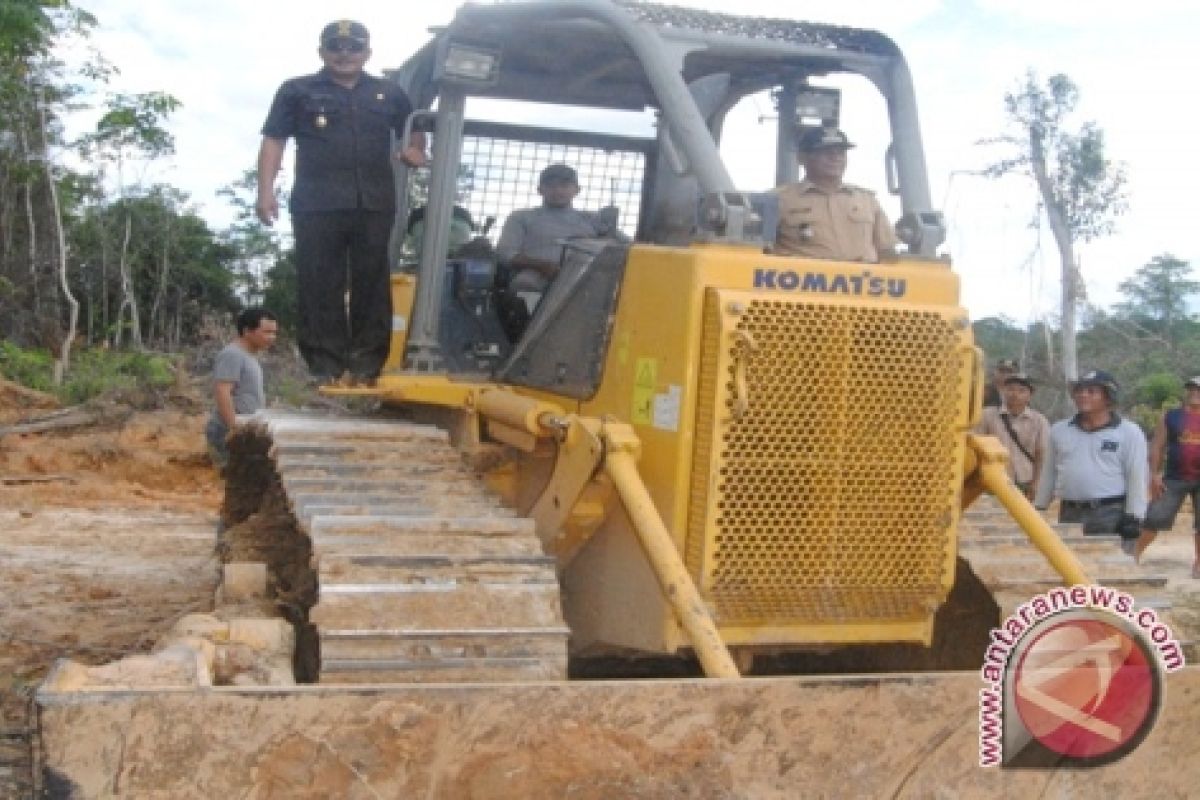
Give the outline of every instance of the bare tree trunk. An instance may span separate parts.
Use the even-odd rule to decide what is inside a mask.
[[[1079,274],[1074,257],[1073,246],[1068,233],[1068,238],[1064,246],[1060,244],[1060,257],[1062,264],[1062,299],[1061,303],[1062,327],[1061,333],[1062,345],[1062,365],[1064,380],[1069,384],[1078,377],[1077,348],[1077,316],[1079,304]]]
[[[86,315],[87,319],[86,328],[86,343],[90,348],[94,343],[95,304],[93,293],[89,287],[85,294],[87,304],[86,307]]]
[[[117,323],[116,344],[119,348],[121,341],[121,332],[123,321],[127,311],[130,324],[130,339],[135,348],[140,350],[144,349],[138,306],[134,290],[130,266],[128,260],[128,252],[131,236],[132,218],[131,214],[127,209],[126,216],[126,221],[119,265],[122,297],[117,316]]]
[[[9,192],[9,170],[0,170],[0,267],[7,262],[12,248],[12,210]]]
[[[32,295],[30,307],[36,317],[40,304],[40,297],[37,272],[37,229],[32,200],[32,188],[31,181],[27,181],[24,186],[23,198],[29,239],[28,244],[29,278]]]
[[[131,233],[131,218],[126,214],[125,221],[125,229],[119,262],[120,298],[114,317],[113,347],[118,349],[122,346],[124,338],[123,321],[125,316],[127,299],[125,264],[126,254],[128,243]]]
[[[1077,378],[1078,372],[1076,340],[1077,318],[1080,289],[1079,278],[1073,246],[1073,239],[1064,208],[1055,193],[1047,171],[1044,143],[1044,133],[1038,126],[1030,126],[1031,166],[1059,252],[1062,280],[1061,319],[1062,361],[1063,377],[1068,384]]]
[[[1042,328],[1047,355],[1047,374],[1055,374],[1055,362],[1056,360],[1052,333],[1050,325],[1043,320]]]
[[[58,260],[58,274],[61,290],[68,303],[68,324],[66,334],[61,342],[59,355],[54,364],[54,385],[61,385],[70,362],[70,352],[76,333],[79,311],[79,304],[70,289],[67,271],[68,258],[64,227],[62,221],[61,207],[48,150],[48,140],[46,133],[44,97],[38,108],[38,118],[41,131],[43,148],[42,163],[53,212],[53,217],[57,238]]]
[[[182,335],[183,299],[183,293],[182,289],[176,289],[175,317],[173,327],[173,350],[181,349]]]
[[[101,255],[101,280],[100,284],[101,298],[101,328],[104,341],[108,343],[110,334],[108,268],[109,252],[107,230],[107,226],[101,218],[99,226],[99,235]]]
[[[23,199],[28,235],[28,266],[31,297],[30,307],[35,322],[40,310],[40,295],[37,271],[37,229],[32,196],[33,192],[32,179],[26,176],[23,182]],[[24,125],[18,124],[17,129],[17,136],[20,147],[21,158],[26,163],[32,160]]]
[[[164,237],[159,278],[151,309],[148,328],[151,338],[153,338],[155,329],[160,328],[161,340],[165,343],[167,339],[167,326],[164,322],[160,327],[160,314],[165,297],[170,264],[169,259],[171,227],[167,225],[163,233]]]

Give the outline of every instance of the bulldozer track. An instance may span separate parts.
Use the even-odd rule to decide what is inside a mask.
[[[1000,608],[1002,620],[1034,596],[1063,585],[1063,581],[1003,508],[991,498],[981,498],[964,516],[959,535],[959,555],[970,563],[973,571],[991,593]],[[1121,538],[1116,535],[1083,535],[1080,526],[1054,523],[1052,527],[1076,556],[1093,582],[1131,595],[1139,608],[1152,608],[1161,620],[1171,627],[1182,646],[1189,651],[1194,648],[1194,633],[1176,623],[1169,575],[1139,564],[1121,550]]]
[[[257,416],[251,427],[269,440],[268,454],[298,527],[311,540],[313,568],[317,578],[317,601],[308,614],[320,642],[320,683],[502,682],[563,679],[566,675],[568,630],[563,621],[554,561],[543,553],[533,522],[504,507],[463,463],[444,431],[436,427],[395,420],[335,419],[271,413]]]
[[[34,797],[36,719],[27,693],[16,691],[0,691],[0,800]]]

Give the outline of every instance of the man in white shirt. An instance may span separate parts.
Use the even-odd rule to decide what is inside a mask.
[[[1084,534],[1119,534],[1132,545],[1140,535],[1140,527],[1148,505],[1148,471],[1146,437],[1137,425],[1120,417],[1114,410],[1119,386],[1108,372],[1096,370],[1085,374],[1070,387],[1078,412],[1074,417],[1055,423],[1051,428],[1044,468],[1040,477],[1034,504],[1039,509],[1046,509],[1055,493],[1057,484],[1061,484],[1060,522],[1082,522]]]

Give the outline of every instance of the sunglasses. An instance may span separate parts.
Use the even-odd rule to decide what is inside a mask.
[[[323,44],[323,48],[326,52],[335,53],[363,53],[366,49],[366,44],[360,41],[349,39],[330,40]]]

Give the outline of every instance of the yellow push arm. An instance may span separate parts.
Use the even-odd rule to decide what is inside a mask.
[[[994,437],[968,434],[968,445],[976,458],[976,476],[981,484],[997,498],[1043,555],[1068,585],[1080,585],[1092,583],[1090,579],[1074,554],[1061,540],[1027,499],[1008,478],[1006,467],[1008,455],[1003,445]]]

